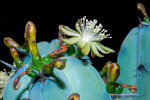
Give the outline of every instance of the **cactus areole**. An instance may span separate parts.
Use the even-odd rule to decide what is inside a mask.
[[[14,62],[15,66],[6,63],[2,61],[1,62],[7,65],[15,70],[15,74],[11,77],[5,89],[3,97],[3,100],[59,100],[111,100],[111,98],[110,94],[106,91],[106,87],[104,83],[96,69],[92,66],[90,60],[86,61],[86,62],[81,60],[81,56],[83,60],[84,59],[89,59],[89,57],[88,56],[84,56],[79,48],[74,44],[70,46],[70,45],[61,42],[61,34],[59,34],[59,40],[57,39],[51,41],[50,43],[48,42],[43,41],[36,44],[36,30],[35,26],[32,22],[28,22],[25,29],[25,35],[24,33],[25,42],[24,46],[21,46],[16,42],[12,39],[8,37],[4,38],[4,42],[10,49],[11,56],[14,58]],[[27,56],[23,59],[22,60],[19,56],[18,50],[19,51],[26,54]],[[69,51],[66,50],[71,50]]]

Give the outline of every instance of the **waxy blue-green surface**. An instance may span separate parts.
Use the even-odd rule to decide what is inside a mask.
[[[17,71],[15,75],[10,79],[8,84],[5,89],[4,93],[4,97],[3,100],[20,100],[24,98],[28,98],[32,100],[67,100],[69,96],[73,93],[77,93],[80,94],[80,100],[111,100],[110,97],[109,93],[106,91],[105,84],[101,78],[99,74],[95,68],[89,63],[82,62],[82,61],[72,57],[67,56],[60,58],[63,59],[66,61],[66,67],[62,70],[54,69],[53,76],[55,79],[56,77],[56,82],[49,80],[45,81],[45,83],[43,85],[43,87],[39,81],[33,84],[29,84],[31,83],[31,79],[28,75],[24,75],[20,80],[21,84],[20,88],[18,90],[14,90],[12,87],[12,83],[15,78],[22,72],[26,70],[26,69],[31,63],[31,53],[30,55],[26,57],[24,61],[25,65]],[[50,53],[54,50],[56,50],[59,44],[58,40],[53,40],[50,44],[47,42],[42,42],[38,43],[38,47],[39,53],[42,57]],[[86,55],[84,58],[88,58]],[[30,88],[30,92],[29,90]]]
[[[121,99],[119,100],[150,100],[150,94],[149,96],[150,90],[150,53],[150,24],[146,25],[140,25],[140,26],[135,28],[131,30],[123,42],[121,47],[121,51],[119,53],[118,57],[118,61],[117,61],[120,66],[121,72],[120,70],[120,75],[118,81],[118,83],[130,85],[134,85],[137,86],[137,94],[139,94],[143,95],[143,96],[135,98]],[[123,90],[123,93],[128,94],[133,94],[127,88]],[[138,70],[140,64],[144,70]]]

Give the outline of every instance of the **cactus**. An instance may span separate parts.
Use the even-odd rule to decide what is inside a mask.
[[[16,42],[12,39],[8,37],[4,39],[4,42],[10,49],[11,54],[14,59],[15,63],[15,66],[9,64],[0,60],[0,62],[1,62],[15,70],[15,74],[10,78],[8,83],[5,89],[3,97],[3,100],[39,100],[95,100],[111,100],[111,98],[110,94],[106,91],[106,87],[98,72],[91,64],[90,60],[84,61],[80,59],[89,59],[89,57],[82,54],[81,50],[77,48],[78,47],[74,44],[70,45],[62,43],[60,31],[59,34],[59,40],[57,39],[53,40],[49,43],[50,42],[40,42],[36,44],[36,30],[35,25],[31,22],[30,21],[26,24],[24,39],[25,37],[25,46],[21,46]],[[27,54],[27,55],[24,59],[20,59],[19,55],[17,51],[17,50]],[[70,52],[66,50],[71,50],[71,52]],[[113,50],[111,49],[109,48],[109,50]]]
[[[150,90],[150,73],[149,75],[150,67],[150,60],[149,62],[150,53],[149,55],[150,47],[149,49],[150,43],[149,39],[150,35],[150,20],[147,14],[146,13],[144,6],[142,4],[138,3],[137,6],[138,9],[142,12],[145,17],[144,16],[144,21],[141,21],[139,26],[132,29],[126,37],[123,42],[118,56],[118,60],[117,61],[121,68],[120,75],[119,79],[117,80],[120,84],[121,83],[132,85],[135,85],[137,88],[137,93],[142,95],[141,97],[137,97],[133,99],[120,99],[123,100],[149,100],[150,96],[149,94]],[[127,90],[124,90],[123,93],[129,94],[131,93]]]

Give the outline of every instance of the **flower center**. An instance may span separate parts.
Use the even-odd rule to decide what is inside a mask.
[[[90,37],[91,38],[88,34],[87,36],[85,36],[81,39],[86,42],[90,41]]]

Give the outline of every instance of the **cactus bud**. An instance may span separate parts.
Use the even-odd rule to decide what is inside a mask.
[[[115,83],[118,78],[120,74],[120,66],[116,63],[112,63],[110,66],[110,67],[107,73],[108,81],[109,82]]]
[[[48,63],[50,64],[45,64],[42,70],[43,74],[49,75],[50,74],[51,74],[54,68],[54,67],[53,63]]]
[[[25,30],[25,35],[26,33],[25,38],[27,38],[29,41],[36,40],[36,28],[33,22],[29,21],[28,20]]]
[[[137,9],[141,11],[144,16],[147,17],[148,16],[145,9],[144,5],[140,3],[137,4]]]
[[[23,61],[19,58],[19,54],[16,48],[11,46],[10,49],[11,56],[13,57],[15,63],[17,68],[21,67],[23,65]]]
[[[42,64],[44,65],[54,61],[54,58],[51,56],[49,55],[47,55],[43,57],[42,60]]]
[[[26,36],[29,46],[29,48],[33,56],[35,56],[39,55],[38,52],[38,51],[36,43],[36,29],[34,24],[30,21],[29,21],[26,26],[25,32],[26,30],[25,34],[26,32],[27,38]]]
[[[107,83],[106,88],[106,89],[109,93],[113,93],[118,94],[122,93],[123,89],[123,88],[120,84],[116,83],[109,82],[111,83]]]
[[[29,48],[33,56],[35,56],[39,55],[38,52],[38,51],[36,43],[36,29],[34,24],[30,21],[29,21],[26,26],[25,32],[26,30],[25,34],[26,32],[27,38],[26,36],[29,46]]]
[[[137,6],[138,10],[140,10],[145,17],[144,18],[144,22],[145,22],[149,23],[150,21],[150,19],[146,12],[144,5],[140,3],[138,3]]]
[[[110,65],[113,63],[110,61],[108,61],[104,66],[100,72],[99,72],[102,78],[104,75],[105,75],[110,67]]]
[[[113,83],[107,83],[106,86],[106,90],[110,93],[114,93],[115,91],[115,84]]]
[[[64,61],[60,59],[56,59],[54,65],[56,68],[61,70],[65,68],[65,62]]]
[[[12,46],[17,48],[19,45],[18,43],[11,38],[9,37],[5,37],[4,40],[4,42],[7,47],[11,47]]]
[[[25,34],[27,35],[25,35],[27,39],[29,45],[29,49],[30,49],[32,55],[33,55],[32,59],[33,63],[36,67],[41,68],[42,67],[41,58],[38,52],[38,49],[36,43],[36,29],[34,23],[33,23],[30,21],[29,21],[26,26],[25,30]]]
[[[114,84],[117,86],[115,88],[115,92],[113,93],[117,94],[121,94],[123,90],[123,87],[119,84]]]

